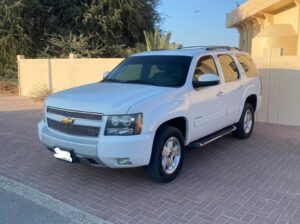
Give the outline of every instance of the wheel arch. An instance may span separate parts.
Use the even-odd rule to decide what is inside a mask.
[[[178,117],[174,117],[167,120],[165,120],[158,125],[155,131],[155,135],[156,135],[160,128],[165,125],[171,126],[176,128],[180,131],[183,136],[185,144],[186,144],[188,136],[189,125],[188,124],[188,119],[184,116],[176,116]]]
[[[252,94],[248,96],[245,100],[245,101],[244,105],[247,103],[251,104],[253,107],[255,112],[257,108],[257,102],[258,98],[256,94]]]

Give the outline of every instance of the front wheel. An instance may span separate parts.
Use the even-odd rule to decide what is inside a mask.
[[[254,126],[254,109],[252,105],[248,103],[246,103],[240,119],[238,123],[236,125],[237,128],[233,133],[234,136],[241,139],[249,138],[251,136]]]
[[[162,126],[158,131],[155,138],[150,163],[146,168],[147,172],[154,181],[159,182],[165,182],[163,183],[169,182],[176,178],[180,172],[183,161],[184,155],[184,142],[183,137],[181,133],[178,129],[171,126]]]

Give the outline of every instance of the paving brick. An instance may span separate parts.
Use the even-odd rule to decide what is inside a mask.
[[[216,224],[223,224],[227,222],[229,218],[225,216],[222,215],[218,217],[214,222]]]
[[[187,223],[192,224],[197,224],[202,223],[203,220],[199,217],[195,217],[190,221]]]
[[[37,135],[37,124],[42,116],[42,104],[20,97],[0,97],[0,174],[13,179],[37,189],[67,203],[114,223],[129,223],[133,224],[160,223],[172,224],[179,223],[212,224],[256,224],[260,223],[281,224],[300,224],[300,127],[292,127],[257,123],[251,138],[241,141],[228,136],[217,141],[199,150],[187,151],[181,175],[174,182],[167,184],[157,184],[148,179],[142,168],[123,170],[104,169],[91,167],[80,164],[69,164],[56,160],[52,156],[39,141]]]
[[[295,220],[296,219],[299,219],[300,221],[300,204],[294,215]]]
[[[255,214],[253,214],[248,212],[240,219],[243,221],[247,223],[251,222],[251,219],[252,221],[255,217]]]

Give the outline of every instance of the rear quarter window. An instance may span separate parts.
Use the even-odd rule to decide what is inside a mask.
[[[245,72],[247,77],[249,78],[259,76],[259,73],[257,68],[253,60],[250,55],[238,54],[236,56],[238,61],[241,65],[243,68]]]
[[[238,80],[239,78],[239,72],[235,63],[233,59],[230,55],[224,54],[220,55],[218,55],[218,57],[223,73],[224,78],[226,83],[232,82]]]

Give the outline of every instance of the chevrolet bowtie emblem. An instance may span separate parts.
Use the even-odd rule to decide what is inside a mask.
[[[63,119],[62,117],[61,123],[69,125],[69,124],[73,124],[74,120],[74,119],[68,117],[64,117]]]

